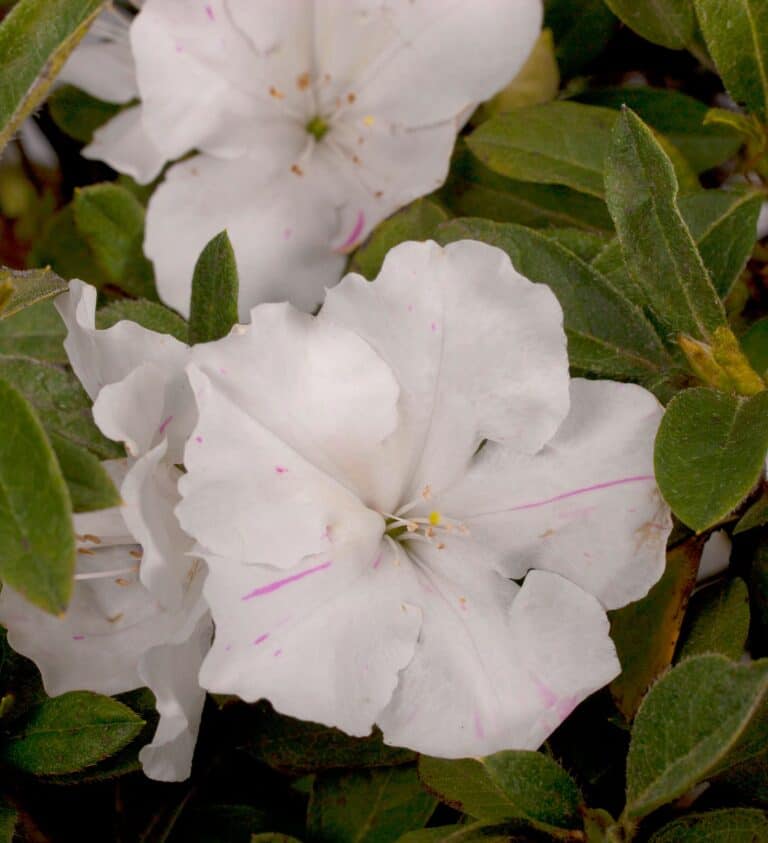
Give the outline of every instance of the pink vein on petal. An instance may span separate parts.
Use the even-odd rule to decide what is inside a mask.
[[[358,214],[354,228],[345,242],[335,250],[339,253],[344,253],[353,247],[362,233],[365,223],[365,215],[361,209]]]
[[[248,600],[260,596],[271,593],[283,587],[313,574],[329,568],[332,564],[332,560],[326,562],[285,578],[256,589],[243,596],[241,600]]]
[[[563,493],[553,497],[539,501],[518,505],[503,511],[516,511],[534,508],[546,505],[570,498],[579,495],[609,488],[621,485],[652,480],[656,479],[651,475],[643,475],[624,478],[612,481],[605,482]]]
[[[264,633],[256,638],[253,643],[254,645],[258,645],[262,643],[268,639],[270,635],[269,633]]]
[[[159,434],[164,434],[167,428],[174,418],[173,415],[170,415],[162,422],[158,430]]]

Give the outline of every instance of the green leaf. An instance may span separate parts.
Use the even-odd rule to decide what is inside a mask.
[[[141,299],[136,300],[128,299],[122,299],[113,302],[98,310],[96,316],[96,324],[98,329],[106,329],[124,320],[135,322],[145,328],[160,333],[168,334],[185,343],[189,340],[189,327],[186,321],[174,311],[161,304]]]
[[[0,756],[7,763],[27,773],[42,776],[59,775],[73,773],[94,765],[115,754],[130,743],[143,728],[144,721],[128,707],[113,699],[86,691],[74,691],[48,700],[34,709],[8,738],[0,750]]]
[[[768,839],[768,820],[763,812],[755,809],[736,808],[712,811],[705,813],[690,814],[673,821],[653,834],[648,843],[765,843]]]
[[[410,832],[402,836],[397,843],[550,843],[554,839],[568,840],[567,835],[557,835],[537,829],[524,822],[515,822],[499,824],[482,822],[429,828]]]
[[[99,460],[88,451],[57,434],[52,434],[50,440],[69,490],[73,511],[77,513],[94,511],[119,506],[122,500],[110,477]]]
[[[752,191],[731,191],[722,189],[698,191],[680,198],[679,210],[697,246],[716,291],[721,298],[726,298],[743,271],[755,245],[755,232],[763,199],[761,195]]]
[[[577,372],[590,373],[652,385],[660,381],[665,371],[673,367],[673,363],[651,325],[642,312],[612,287],[606,279],[576,254],[543,233],[512,224],[500,224],[478,219],[454,220],[439,227],[436,238],[442,244],[467,238],[480,240],[503,249],[510,257],[516,269],[532,281],[549,284],[564,309],[571,365]]]
[[[749,110],[757,114],[764,122],[768,121],[768,5],[762,0],[694,0],[694,5],[708,49],[729,92],[734,99],[746,105]]]
[[[754,502],[744,514],[733,529],[733,534],[736,535],[768,524],[768,495],[763,489],[763,494]]]
[[[331,772],[318,775],[313,786],[308,812],[307,825],[310,837],[318,843],[387,843],[398,840],[405,832],[423,827],[434,811],[438,800],[422,789],[414,766],[402,766],[359,771]]]
[[[733,659],[738,659],[743,655],[750,624],[749,597],[746,585],[742,579],[735,578],[727,581],[712,583],[697,591],[690,603],[685,622],[686,630],[678,657],[679,660],[704,653],[718,653]]]
[[[635,0],[604,0],[610,9],[627,25],[645,39],[671,49],[684,49],[693,42],[696,31],[696,18],[690,0],[646,0],[642,3]]]
[[[38,269],[23,271],[0,267],[0,285],[11,288],[11,292],[0,311],[0,319],[5,319],[32,305],[54,297],[67,290],[68,286],[66,282],[49,269]]]
[[[0,536],[0,578],[34,604],[51,613],[58,614],[66,609],[72,589],[75,564],[75,541],[68,492],[54,453],[37,416],[22,394],[0,378]]]
[[[545,25],[552,30],[555,38],[556,56],[563,78],[567,79],[575,75],[602,52],[607,45],[616,29],[617,20],[602,0],[548,0],[545,6]]]
[[[582,228],[591,231],[613,231],[613,225],[605,205],[601,200],[559,185],[544,185],[510,179],[493,172],[479,162],[460,139],[448,181],[439,195],[441,202],[458,216],[484,217],[501,222],[512,222],[533,227],[553,226]]]
[[[18,811],[9,803],[4,799],[0,799],[0,843],[13,843],[16,828],[19,818]]]
[[[581,824],[579,809],[583,801],[579,788],[567,773],[553,760],[538,752],[518,751],[506,751],[478,759],[448,760],[421,756],[419,760],[419,775],[423,783],[443,801],[459,811],[485,821],[495,821],[520,819],[557,828],[578,828]]]
[[[603,164],[609,146],[610,134],[617,116],[613,110],[562,101],[522,109],[496,117],[481,125],[467,140],[468,147],[486,167],[506,177],[544,184],[558,184],[600,198],[604,197]]]
[[[0,24],[0,77],[3,81],[0,91],[0,152],[4,148],[23,122],[43,100],[56,76],[66,60],[104,4],[102,0],[20,0]]]
[[[52,302],[39,302],[6,319],[0,320],[0,355],[13,353],[56,363],[67,363],[67,357],[62,345],[67,330]]]
[[[158,300],[152,265],[143,253],[144,222],[145,210],[138,200],[127,190],[113,183],[105,183],[77,189],[73,205],[73,211],[77,229],[89,246],[96,261],[111,282],[133,296]]]
[[[351,260],[349,270],[360,273],[370,281],[378,275],[387,252],[396,245],[408,240],[422,241],[432,238],[438,225],[449,218],[448,213],[436,202],[428,198],[421,198],[387,219],[376,228],[370,238],[356,251]]]
[[[192,345],[216,340],[226,335],[238,321],[238,296],[239,286],[238,273],[235,255],[226,230],[212,239],[204,248],[197,261],[194,271],[191,298],[191,308],[189,324],[189,341]]]
[[[63,368],[28,358],[12,356],[0,356],[0,377],[13,386],[31,403],[47,432],[51,434],[58,434],[75,444],[88,450],[101,459],[118,458],[125,455],[121,445],[106,438],[93,423],[90,399],[73,374]]]
[[[294,837],[285,834],[274,832],[267,832],[265,833],[253,834],[250,839],[250,843],[301,843],[301,841]]]
[[[353,738],[336,729],[278,714],[264,703],[249,709],[249,721],[252,737],[247,747],[250,753],[273,768],[290,775],[300,775],[326,770],[353,768],[385,767],[407,763],[415,760],[416,754],[409,750],[384,745],[379,731],[375,729],[371,736],[364,738]]]
[[[768,390],[749,398],[743,398],[704,388],[695,388],[681,393],[670,402],[658,432],[655,448],[655,468],[658,485],[665,499],[680,520],[695,531],[702,532],[728,516],[749,493],[760,477],[768,448]]]
[[[620,88],[591,89],[577,95],[577,100],[586,104],[619,110],[624,106],[630,108],[646,123],[670,141],[688,161],[697,173],[716,167],[737,153],[742,143],[741,135],[731,128],[721,125],[704,125],[709,109],[705,104],[683,93],[669,89],[629,86]]]
[[[677,205],[678,186],[672,164],[649,128],[629,110],[624,110],[616,123],[605,175],[608,208],[613,218],[628,269],[661,323],[673,334],[683,332],[699,339],[707,339],[715,329],[726,324],[725,311],[709,277],[705,266]]]
[[[623,672],[611,683],[610,690],[618,708],[628,720],[632,719],[649,687],[671,665],[680,633],[686,606],[695,584],[703,545],[702,540],[692,540],[679,545],[668,552],[664,575],[644,598],[611,613],[611,637],[615,644]]]
[[[768,317],[764,317],[753,324],[749,329],[741,338],[741,346],[749,361],[753,368],[759,373],[764,373],[768,372]]]
[[[121,105],[104,101],[91,96],[84,91],[72,85],[63,85],[55,90],[48,99],[48,108],[53,120],[62,131],[82,143],[90,143],[96,130],[121,111]]]
[[[768,689],[768,660],[760,660],[748,665],[737,664],[720,655],[701,655],[684,661],[659,680],[644,700],[635,719],[627,762],[627,798],[626,815],[631,818],[640,818],[681,796],[696,784],[742,762],[763,748],[767,737],[768,722],[764,716]]]

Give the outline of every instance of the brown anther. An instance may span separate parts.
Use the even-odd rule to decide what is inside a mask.
[[[269,95],[277,99],[284,99],[284,94],[280,91],[274,86],[270,86],[269,91]]]
[[[418,531],[418,524],[415,523],[411,521],[409,521],[406,525],[406,529],[409,533],[413,533]]]
[[[354,93],[350,92],[347,96],[347,100],[349,104],[353,104],[356,100],[356,96]]]
[[[353,154],[352,157],[352,159],[354,163],[359,165],[361,162],[360,158],[357,155]]]
[[[301,167],[297,164],[293,164],[291,167],[291,172],[298,176],[303,176],[303,171]]]
[[[305,72],[298,76],[297,81],[297,85],[298,89],[302,91],[307,89],[310,84],[310,77],[309,73]]]
[[[112,624],[119,622],[124,616],[124,612],[123,614],[122,612],[110,617],[107,617],[107,621]]]
[[[434,529],[430,526],[425,531],[426,536],[429,538],[433,538],[435,534],[435,533]]]
[[[131,584],[131,581],[124,578],[115,578],[115,583],[120,586],[127,586]]]
[[[86,555],[93,556],[91,555],[96,555],[94,550],[86,548],[78,548],[77,551],[78,554]]]
[[[445,548],[445,544],[440,542],[436,544],[436,548],[439,550],[441,550]]]
[[[381,198],[383,195],[383,191],[376,191],[373,195],[377,198]]]
[[[91,534],[85,534],[81,536],[77,536],[78,539],[82,541],[86,541],[90,543],[98,545],[102,543],[100,538],[98,536]]]
[[[129,555],[133,557],[138,559],[142,559],[143,557],[143,551],[139,550],[131,550],[133,551],[129,551]]]

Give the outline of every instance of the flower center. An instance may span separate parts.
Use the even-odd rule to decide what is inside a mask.
[[[383,513],[385,520],[385,535],[397,541],[419,540],[428,542],[440,550],[445,547],[443,539],[450,534],[467,535],[469,531],[465,525],[443,517],[439,511],[434,510],[426,516],[407,518],[402,515]]]
[[[322,118],[316,115],[308,121],[305,127],[306,131],[319,141],[326,135],[329,129],[329,124]]]

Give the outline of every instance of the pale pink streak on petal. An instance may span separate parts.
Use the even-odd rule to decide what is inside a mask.
[[[635,476],[597,484],[587,487],[566,492],[548,499],[520,505],[512,507],[503,511],[517,511],[540,507],[546,505],[570,498],[578,495],[626,484],[645,481],[654,481],[656,477],[649,475]]]
[[[245,600],[271,593],[287,585],[300,580],[308,576],[326,569],[333,565],[331,560],[296,574],[274,582],[266,586],[260,587],[245,595],[240,599]]]
[[[363,230],[365,223],[365,215],[361,209],[358,214],[354,228],[345,242],[334,251],[343,254],[352,249],[355,245]]]
[[[163,434],[174,418],[173,415],[170,415],[162,422],[158,430],[159,434]]]

